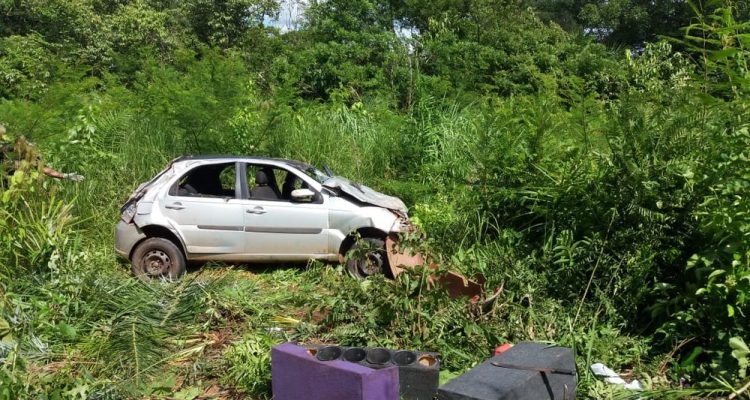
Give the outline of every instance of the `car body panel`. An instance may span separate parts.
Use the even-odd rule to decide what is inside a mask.
[[[120,219],[117,224],[115,230],[115,249],[118,255],[123,258],[129,258],[134,246],[139,242],[146,238],[146,235],[133,223],[128,223]]]
[[[238,199],[206,198],[195,198],[171,196],[167,195],[161,208],[165,218],[169,220],[186,246],[186,253],[211,253],[215,254],[230,253],[243,253],[245,248],[243,215],[244,207]]]
[[[281,255],[285,254],[292,255],[330,254],[328,237],[329,233],[328,214],[327,204],[312,204],[277,201],[249,200],[243,202],[244,218],[245,252],[255,254]]]
[[[401,199],[378,192],[364,185],[357,184],[345,178],[338,176],[334,176],[323,183],[324,186],[335,190],[339,190],[363,203],[380,207],[406,214],[408,210]]]
[[[375,229],[383,234],[405,230],[409,223],[406,208],[400,199],[382,194],[364,186],[354,184],[342,178],[331,178],[338,185],[323,185],[298,168],[310,167],[298,161],[253,157],[187,157],[174,160],[151,180],[139,186],[131,195],[122,209],[122,217],[116,228],[116,249],[118,255],[128,258],[136,244],[148,236],[142,229],[148,226],[164,227],[178,238],[187,260],[256,261],[300,261],[309,259],[338,260],[343,240],[353,232],[364,228]],[[245,175],[245,164],[274,167],[293,173],[312,191],[316,193],[316,201],[308,203],[289,201],[248,199],[249,187]],[[172,189],[182,177],[199,166],[236,163],[237,193],[234,197],[195,197],[176,195]],[[346,191],[367,188],[358,196],[349,195]],[[395,208],[392,209],[371,204],[376,202]]]

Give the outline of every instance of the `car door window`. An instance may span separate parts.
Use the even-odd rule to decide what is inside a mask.
[[[210,197],[235,198],[237,191],[236,167],[235,163],[222,163],[199,166],[190,170],[178,180],[170,190],[170,195],[185,197]]]
[[[257,164],[246,164],[246,176],[249,193],[249,199],[254,200],[279,201],[288,202],[292,202],[291,191],[303,188],[310,188],[308,184],[296,174],[286,169],[273,166]],[[319,202],[323,199],[317,194],[315,198],[315,202]]]
[[[309,188],[309,185],[305,182],[298,176],[290,171],[285,171],[285,176],[282,185],[282,198],[286,201],[291,201],[292,199],[291,195],[292,191],[305,188]]]
[[[275,167],[266,165],[246,164],[246,176],[249,193],[249,198],[254,200],[277,201],[283,201],[281,190],[280,179],[287,172],[282,169]]]

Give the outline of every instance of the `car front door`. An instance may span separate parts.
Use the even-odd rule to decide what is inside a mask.
[[[241,193],[236,163],[231,162],[198,166],[190,170],[174,183],[166,196],[162,209],[163,214],[172,221],[174,227],[183,239],[187,252],[193,255],[219,255],[216,259],[231,258],[233,254],[243,254],[245,242],[244,238],[243,201],[239,198]]]
[[[330,253],[328,242],[328,214],[327,205],[322,195],[318,194],[308,202],[296,202],[291,199],[287,184],[296,179],[299,186],[304,180],[289,169],[259,164],[245,164],[247,189],[246,198],[243,202],[245,241],[245,250],[249,257],[258,259],[269,258],[300,258]],[[259,171],[265,171],[270,189],[266,189],[266,195],[260,195],[261,191],[255,190],[260,186],[256,180]]]

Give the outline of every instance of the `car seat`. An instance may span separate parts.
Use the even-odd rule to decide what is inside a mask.
[[[255,178],[255,186],[251,189],[250,194],[250,199],[265,200],[278,200],[278,197],[276,193],[273,188],[269,186],[269,180],[266,172],[262,170],[257,170]]]

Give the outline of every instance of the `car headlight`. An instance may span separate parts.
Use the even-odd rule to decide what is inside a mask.
[[[399,231],[404,232],[412,231],[414,228],[414,226],[408,218],[409,217],[400,217],[398,221],[398,223]]]
[[[136,213],[136,206],[135,202],[131,202],[131,203],[125,205],[122,210],[121,217],[122,220],[127,223],[130,223],[133,219]]]

